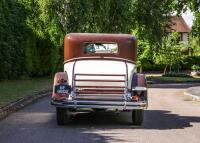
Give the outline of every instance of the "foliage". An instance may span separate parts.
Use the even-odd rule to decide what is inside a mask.
[[[196,83],[194,82],[198,83],[200,82],[200,78],[192,77],[174,77],[158,76],[147,76],[147,82],[158,83]]]
[[[197,65],[200,66],[200,61],[199,63],[200,59],[200,56],[183,56],[181,62],[181,66],[183,70],[190,70],[193,65]]]
[[[130,26],[132,21],[131,18],[132,14],[131,12],[132,4],[132,0],[117,0],[119,1],[113,0],[84,0],[86,1],[78,0],[62,0],[60,1],[53,1],[52,6],[53,10],[55,11],[55,15],[59,16],[59,21],[61,28],[65,33],[74,32],[98,32],[103,33],[101,32],[108,33],[130,33]]]
[[[169,16],[177,10],[177,13],[189,7],[196,12],[197,25],[198,25],[198,8],[199,4],[194,0],[191,1],[191,3],[183,0],[180,1],[172,0],[163,1],[157,0],[150,1],[132,0],[58,0],[2,0],[0,2],[0,62],[0,79],[5,79],[18,78],[23,75],[32,76],[41,76],[48,75],[62,69],[63,49],[63,38],[66,33],[75,32],[123,33],[128,33],[135,34],[139,40],[139,56],[138,61],[141,66],[145,67],[149,64],[154,64],[152,57],[155,52],[164,50],[166,46],[162,46],[161,50],[159,50],[163,37],[165,34],[165,27],[169,19]],[[166,64],[165,62],[156,62],[161,65]],[[196,26],[194,31],[198,32],[198,27]],[[164,57],[162,53],[159,59]],[[174,63],[178,63],[178,58]],[[179,49],[177,47],[172,49]]]
[[[32,76],[41,76],[48,75],[58,69],[58,63],[62,63],[60,59],[62,58],[59,46],[61,42],[60,36],[63,38],[62,32],[56,29],[58,27],[54,24],[54,20],[50,19],[48,14],[44,14],[46,9],[43,7],[46,7],[47,1],[39,0],[41,1],[29,0],[4,0],[0,2],[0,36],[1,34],[0,41],[0,79],[9,79],[18,78],[23,75]]]
[[[172,0],[163,1],[157,0],[150,1],[144,0],[145,1],[139,0],[134,0],[133,3],[133,27],[132,32],[141,40],[147,40],[151,45],[154,44],[154,45],[158,43],[160,44],[162,42],[162,38],[164,34],[165,36],[165,28],[168,22],[171,15],[175,10],[176,1]]]
[[[195,12],[194,15],[195,18],[193,22],[192,30],[192,34],[193,36],[200,37],[200,12]]]
[[[155,62],[158,64],[165,64],[166,66],[164,70],[164,75],[166,72],[167,65],[168,66],[170,66],[170,73],[171,71],[171,67],[174,65],[179,65],[179,64],[181,60],[181,50],[183,47],[182,43],[179,42],[179,34],[175,32],[174,32],[163,38],[163,42],[161,47],[158,52],[158,53],[155,54]]]
[[[184,73],[166,73],[168,74],[164,74],[161,76],[168,77],[186,77],[193,78],[189,75]]]
[[[195,56],[200,56],[200,39],[196,36],[191,35],[189,38],[189,44],[192,49],[192,55]]]
[[[52,4],[52,8],[55,13],[59,19],[59,21],[61,28],[65,33],[74,32],[89,32],[112,33],[134,33],[141,40],[145,40],[151,43],[160,42],[165,30],[164,27],[168,21],[169,17],[174,9],[174,4],[173,0],[165,1],[156,0],[152,1],[130,0],[96,0],[84,0],[86,1],[78,0],[62,0],[58,1],[54,0]]]
[[[184,12],[189,9],[192,11],[197,12],[195,11],[200,11],[200,4],[198,0],[177,0],[173,2],[175,3],[174,7],[176,10],[178,14],[182,12]]]
[[[20,3],[25,7],[27,12],[26,25],[31,29],[33,33],[31,37],[30,38],[32,39],[26,39],[29,41],[33,41],[31,45],[28,48],[28,45],[26,51],[26,55],[28,58],[27,65],[27,69],[30,75],[33,76],[42,76],[47,75],[56,71],[61,63],[62,63],[62,49],[60,48],[63,44],[63,40],[64,34],[59,27],[57,22],[58,18],[53,15],[52,14],[51,8],[52,2],[51,0],[38,0],[40,1],[32,0],[20,0]]]
[[[196,65],[194,65],[190,68],[194,71],[199,71],[200,70],[200,66]]]
[[[200,56],[200,12],[195,12],[194,17],[195,15],[195,18],[193,22],[192,31],[192,36],[191,34],[190,39],[189,42],[190,40],[190,45],[193,50],[193,55],[196,56]]]
[[[147,72],[153,71],[151,72],[158,71],[162,71],[165,67],[165,65],[161,64],[156,64],[152,61],[148,63],[143,66],[143,71],[149,71]]]
[[[152,62],[152,55],[151,57],[152,53],[152,50],[150,48],[150,44],[146,41],[138,41],[138,50],[137,55],[138,53],[137,61],[137,65],[140,69],[140,72],[142,72],[142,70],[146,64],[148,64]]]
[[[1,0],[0,3],[0,68],[0,79],[16,78],[20,75],[24,74],[25,68],[25,55],[24,48],[25,50],[24,40],[26,39],[27,33],[27,29],[24,22],[25,18],[25,16],[24,18],[25,12],[24,7],[19,4],[18,1],[6,0]]]

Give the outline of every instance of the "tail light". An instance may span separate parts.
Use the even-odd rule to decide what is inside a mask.
[[[147,88],[146,79],[144,74],[134,74],[132,80],[132,86],[131,84],[132,90],[131,88],[132,94],[131,99],[134,101],[142,101],[147,100]]]
[[[54,81],[53,89],[52,98],[55,100],[67,100],[71,91],[71,86],[68,85],[68,80],[67,73],[65,72],[59,72],[55,74]]]
[[[132,98],[130,98],[134,101],[141,101],[146,100],[147,96],[146,98],[147,94],[147,91],[143,91],[139,90],[137,91],[133,91],[132,94]]]

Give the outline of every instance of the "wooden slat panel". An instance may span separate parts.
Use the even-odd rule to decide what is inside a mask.
[[[78,73],[74,75],[81,76],[125,76],[125,74],[84,74]]]
[[[99,92],[97,91],[102,92],[107,92],[105,91],[112,92],[110,91],[116,92],[114,91],[119,92],[124,92],[124,90],[122,89],[116,89],[118,90],[114,89],[90,89],[86,88],[88,89],[76,90],[79,91],[95,91]]]
[[[83,95],[79,95],[74,98],[77,100],[88,100],[86,101],[90,100],[94,101],[92,100],[101,101],[122,101],[123,100],[123,96],[99,96],[91,95],[87,95],[81,96]]]
[[[77,91],[74,93],[83,94],[124,94],[124,92],[120,91]]]
[[[125,88],[125,86],[75,86],[78,88]]]
[[[96,80],[90,79],[75,79],[75,81],[81,81],[94,82],[125,82],[125,80],[105,80],[107,79],[100,80],[94,79]]]

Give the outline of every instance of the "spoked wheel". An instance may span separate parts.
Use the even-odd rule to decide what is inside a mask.
[[[142,125],[144,116],[144,110],[142,109],[138,109],[140,110],[133,110],[132,113],[132,124],[135,125]]]
[[[64,125],[68,123],[70,119],[70,113],[68,109],[62,108],[57,107],[56,110],[57,120],[57,124],[60,125]]]

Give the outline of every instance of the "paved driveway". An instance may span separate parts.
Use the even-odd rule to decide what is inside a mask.
[[[46,97],[31,105],[11,115],[7,118],[1,121],[0,122],[0,143],[88,143],[93,142],[97,143],[99,142],[104,143],[108,142],[153,143],[200,143],[200,102],[190,101],[191,100],[183,95],[184,88],[173,87],[167,88],[162,87],[158,88],[149,88],[149,108],[145,112],[145,117],[144,124],[139,127],[130,125],[131,120],[130,119],[131,115],[129,112],[117,114],[110,112],[105,113],[101,112],[87,113],[80,113],[74,117],[70,125],[66,126],[56,126],[55,108],[50,105],[50,101],[48,97]]]

